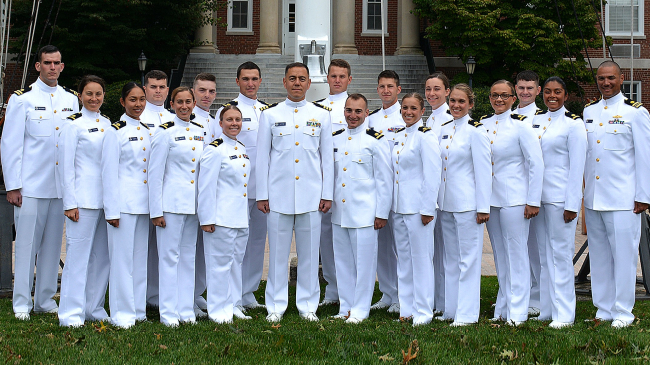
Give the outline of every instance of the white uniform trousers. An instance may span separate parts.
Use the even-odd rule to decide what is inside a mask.
[[[451,212],[442,211],[438,218],[442,220],[443,235],[446,260],[445,287],[445,311],[443,317],[447,319],[453,319],[458,322],[473,323],[478,321],[480,305],[480,292],[481,264],[483,240],[483,225],[476,223],[477,211]]]
[[[195,262],[195,286],[194,290],[195,304],[195,309],[198,308],[202,310],[207,309],[207,305],[206,301],[201,295],[207,290],[207,275],[206,268],[204,244],[202,231],[200,227],[198,227],[197,234],[197,238]]]
[[[163,216],[167,227],[156,227],[158,246],[159,266],[159,297],[160,319],[164,325],[174,325],[180,321],[191,322],[196,319],[194,309],[194,294],[195,264],[198,218],[196,214],[177,214],[164,212]]]
[[[497,234],[501,235],[501,224],[500,222],[489,224],[492,219],[492,214],[495,210],[497,215],[500,208],[490,207],[490,219],[486,224],[491,244],[498,283],[498,288],[493,317],[496,318],[507,319],[507,306],[506,293],[505,293],[507,277],[506,251],[504,239],[501,237],[492,237]]]
[[[540,276],[541,268],[539,251],[534,221],[536,217],[530,219],[528,242],[528,253],[530,268],[530,296],[529,307],[540,308]]]
[[[65,326],[83,325],[85,320],[103,320],[108,317],[104,305],[109,276],[109,262],[106,223],[102,209],[87,209],[79,208],[79,222],[66,219],[66,260],[62,275],[58,316],[60,325]]]
[[[444,312],[445,308],[445,263],[444,244],[440,215],[441,211],[437,209],[436,214],[434,233],[434,254],[433,258],[434,272],[434,280],[433,284],[434,290],[434,307],[436,311]]]
[[[540,255],[541,268],[540,281],[540,319],[546,320],[550,319],[561,322],[574,323],[576,302],[574,279],[574,271],[572,259],[575,251],[575,232],[578,218],[569,223],[565,223],[563,218],[564,208],[563,202],[554,204],[542,204],[538,215],[535,220],[537,239]]]
[[[339,225],[332,224],[334,259],[336,263],[336,276],[338,292],[338,298],[340,302],[339,314],[348,315],[354,318],[364,319],[368,317],[375,285],[375,278],[377,267],[377,243],[378,231],[374,229],[374,226],[358,228],[344,228]]]
[[[424,227],[420,214],[401,214],[393,212],[393,228],[397,252],[398,266],[398,292],[400,307],[400,317],[413,317],[413,323],[426,323],[431,321],[433,317],[434,295],[434,289],[431,284],[434,280],[433,255],[433,232],[435,225],[435,219]]]
[[[511,207],[491,207],[490,218],[486,224],[495,255],[495,263],[497,254],[500,255],[498,272],[499,286],[499,293],[503,295],[503,309],[499,307],[498,301],[494,316],[517,322],[527,320],[530,294],[530,267],[528,259],[528,247],[527,242],[529,234],[529,220],[524,217],[525,204]]]
[[[245,247],[248,237],[248,228],[230,228],[216,225],[213,233],[203,232],[203,241],[205,245],[205,259],[206,265],[209,269],[207,277],[207,293],[208,315],[213,321],[220,322],[231,321],[233,317],[233,308],[236,303],[236,292],[239,290],[241,296],[241,265],[244,251],[237,247]],[[237,250],[243,253],[237,256]]]
[[[397,257],[393,228],[392,227],[392,216],[393,212],[389,212],[389,218],[386,226],[378,232],[377,276],[380,291],[383,293],[381,300],[388,304],[399,303],[398,294]]]
[[[57,291],[58,271],[62,241],[64,219],[62,199],[42,199],[23,196],[22,201],[22,207],[14,207],[14,219],[16,231],[15,248],[13,307],[14,312],[30,313],[32,306],[32,298],[31,293],[34,280],[34,266],[37,265],[33,307],[35,312],[46,312],[58,307],[53,298]]]
[[[608,320],[620,320],[626,323],[631,323],[634,319],[632,312],[635,301],[636,274],[638,251],[641,229],[641,214],[635,214],[632,210],[616,211],[601,211],[585,209],[585,215],[589,239],[589,255],[591,270],[592,294],[593,303],[597,308],[596,317]]]
[[[158,254],[156,232],[156,227],[149,221],[148,249],[147,264],[147,277],[146,300],[148,305],[157,307],[159,303],[159,290],[158,286],[159,282],[158,267]]]
[[[321,213],[321,226],[320,249],[320,257],[322,268],[323,276],[327,284],[325,291],[324,300],[335,301],[339,301],[339,297],[337,283],[334,251],[333,246],[333,231],[331,219],[332,215],[331,210],[326,213]]]
[[[109,300],[111,321],[114,325],[122,327],[129,327],[135,324],[136,320],[146,320],[146,304],[148,265],[146,265],[148,253],[148,243],[150,220],[148,214],[134,214],[120,213],[119,224],[118,228],[108,225],[108,231],[110,266]]]
[[[267,216],[257,208],[257,203],[255,199],[248,199],[249,221],[249,234],[242,264],[242,298],[241,303],[236,303],[236,305],[247,305],[257,303],[254,293],[259,287],[263,272],[267,232]]]
[[[298,260],[296,295],[296,306],[301,314],[316,312],[319,303],[320,289],[318,275],[318,261],[321,218],[319,210],[300,214],[283,214],[272,211],[268,213],[269,259],[269,267],[267,283],[265,294],[265,300],[268,313],[284,313],[288,305],[288,263],[293,231],[295,230],[295,237]]]

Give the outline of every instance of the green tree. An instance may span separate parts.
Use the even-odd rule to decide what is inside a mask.
[[[597,24],[599,15],[592,6],[592,0],[575,0],[567,1],[545,0],[414,0],[417,15],[428,20],[430,24],[426,29],[428,38],[440,41],[447,55],[460,57],[464,62],[472,55],[477,63],[474,79],[476,83],[487,85],[500,78],[512,79],[513,75],[522,70],[528,69],[536,71],[542,79],[555,75],[562,77],[573,91],[578,90],[578,83],[590,83],[594,81],[584,55],[583,36],[587,47],[594,48],[602,46]]]
[[[209,23],[221,25],[221,21],[208,15],[220,7],[227,6],[227,0],[93,0],[42,0],[40,7],[30,63],[34,64],[37,47],[52,43],[62,50],[65,69],[61,76],[61,83],[73,87],[82,75],[91,73],[102,77],[109,83],[130,79],[140,80],[140,73],[136,60],[142,51],[148,58],[147,69],[160,69],[167,72],[178,65],[179,60],[194,44],[194,33],[201,26]],[[29,29],[33,0],[14,0],[12,12],[12,36],[16,37],[12,44],[11,52],[18,54],[22,48]]]

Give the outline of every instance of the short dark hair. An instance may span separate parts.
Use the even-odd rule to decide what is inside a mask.
[[[309,68],[304,63],[300,62],[289,63],[285,68],[285,76],[291,68],[296,68],[294,67],[303,68],[307,71],[308,77],[309,75]]]
[[[602,67],[614,67],[617,69],[619,76],[622,72],[620,66],[617,62],[610,60],[605,60],[607,61],[603,61],[598,67],[599,70]]]
[[[257,70],[260,78],[261,78],[261,71],[259,66],[255,63],[251,61],[249,61],[242,63],[237,69],[237,79],[239,79],[242,70]]]
[[[81,94],[86,86],[90,83],[95,83],[99,84],[102,88],[102,89],[105,93],[105,82],[102,78],[95,75],[84,75],[80,82],[79,81],[78,90],[79,94]]]
[[[47,45],[40,48],[40,50],[38,52],[37,62],[42,62],[42,55],[45,54],[49,54],[59,52],[60,54],[60,51],[56,46],[52,45]]]
[[[219,121],[221,121],[223,120],[223,116],[227,110],[235,110],[239,112],[241,116],[242,113],[240,109],[236,106],[232,104],[226,104],[222,109],[219,115]]]
[[[193,82],[193,86],[194,88],[198,80],[199,81],[210,81],[215,83],[216,86],[216,79],[215,75],[208,73],[200,73],[196,75]]]
[[[144,86],[147,86],[149,82],[149,79],[162,80],[168,80],[168,77],[166,73],[162,71],[158,70],[152,70],[145,74],[144,82]]]
[[[348,99],[349,101],[350,99],[355,100],[362,100],[365,102],[366,108],[367,110],[368,104],[367,98],[362,94],[358,93],[351,93],[346,100],[346,104]]]
[[[193,92],[189,87],[185,86],[181,86],[176,88],[172,91],[171,98],[170,100],[173,102],[175,98],[175,97],[178,93],[187,91],[188,92],[191,94],[193,100],[195,100],[195,97]]]
[[[568,96],[568,89],[566,84],[563,79],[557,76],[551,76],[544,82],[544,86],[545,88],[547,84],[554,81],[559,83],[563,89],[566,95],[567,94]]]
[[[123,86],[121,93],[121,98],[122,100],[126,100],[132,89],[137,88],[141,89],[144,94],[144,89],[141,85],[134,82],[129,82]]]
[[[539,87],[539,77],[537,73],[531,70],[526,70],[518,73],[515,79],[515,84],[519,82],[520,81],[534,81]]]
[[[395,71],[391,70],[384,70],[379,73],[377,80],[378,83],[380,79],[385,78],[391,79],[395,80],[396,86],[400,86],[400,81],[399,76]]]
[[[346,61],[342,59],[332,59],[328,67],[328,72],[327,72],[329,75],[332,66],[338,67],[340,68],[344,68],[347,70],[348,76],[351,76],[351,68],[350,64]]]
[[[431,79],[440,79],[445,87],[445,89],[449,89],[450,87],[450,82],[448,78],[444,73],[440,72],[436,72],[430,75],[429,75],[425,81],[425,85],[427,81]]]

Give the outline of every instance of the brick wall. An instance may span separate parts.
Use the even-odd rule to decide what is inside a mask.
[[[362,36],[363,24],[362,20],[363,14],[363,0],[355,0],[355,12],[357,21],[355,23],[355,44],[358,50],[359,55],[381,55],[381,36]],[[385,49],[386,55],[393,55],[397,49],[397,34],[398,12],[398,0],[387,0],[387,31],[389,36],[385,38]]]
[[[1,102],[6,102],[8,98],[15,90],[19,89],[22,79],[23,67],[22,63],[20,64],[13,62],[8,62],[7,67],[5,71],[4,85],[4,100]],[[35,82],[38,76],[38,73],[32,65],[28,71],[28,73],[25,84],[27,86]]]
[[[255,54],[256,51],[259,45],[260,39],[259,33],[260,29],[260,0],[253,0],[252,19],[252,27],[253,35],[227,35],[227,27],[217,27],[217,47],[220,53],[229,54]],[[227,21],[227,8],[222,8],[217,12],[217,16],[222,18],[224,22]]]
[[[646,107],[650,105],[650,69],[634,69],[634,81],[641,81],[641,93],[642,97],[641,100],[635,100],[644,103]],[[585,97],[589,99],[596,99],[600,97],[600,94],[595,84],[591,84],[587,85],[582,85],[585,90]],[[629,69],[623,69],[624,80],[630,80],[630,74]]]

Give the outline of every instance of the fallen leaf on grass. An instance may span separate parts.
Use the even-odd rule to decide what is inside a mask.
[[[282,326],[279,324],[275,324],[277,325],[273,325],[270,327],[274,329],[278,329]]]
[[[49,339],[54,339],[55,336],[51,333],[50,333],[45,336]]]
[[[490,323],[490,327],[495,328],[500,328],[501,326],[501,325],[496,323],[492,323],[491,325]]]
[[[169,348],[166,346],[161,344],[160,346],[159,344],[159,348],[163,350],[167,350]]]
[[[391,362],[395,360],[389,353],[386,354],[382,356],[380,356],[377,358],[381,361],[387,362]]]
[[[162,334],[156,333],[153,334],[156,336],[156,340],[161,340],[162,338]]]
[[[500,357],[505,360],[512,361],[518,358],[518,352],[515,350],[514,352],[510,350],[505,350],[505,349],[500,353]]]
[[[409,346],[408,351],[405,353],[402,349],[403,360],[402,364],[404,365],[409,363],[410,361],[415,359],[416,358],[419,351],[418,340],[414,339]]]
[[[94,324],[92,325],[95,327],[95,331],[99,332],[100,333],[105,332],[107,330],[107,326],[105,325],[103,321],[100,321],[100,322],[99,326]]]
[[[319,324],[319,330],[321,331],[325,331],[325,329],[323,325],[321,324]]]
[[[265,333],[274,334],[274,332],[270,330],[265,330],[261,332]]]

